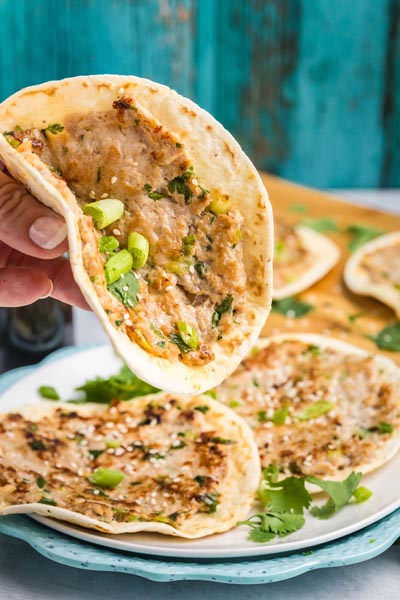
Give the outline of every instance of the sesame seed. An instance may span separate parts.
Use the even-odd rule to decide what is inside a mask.
[[[150,426],[152,427],[156,426],[158,422],[156,418],[152,419],[150,422]]]
[[[89,194],[89,195],[91,198],[95,198],[96,196],[96,194],[94,190],[91,190]]]
[[[127,320],[125,320],[125,324],[128,326],[132,326],[133,324],[133,322],[129,319]]]
[[[108,197],[108,193],[104,193],[101,195],[101,199],[109,198]]]
[[[115,184],[116,183],[118,178],[115,176],[114,175],[111,179],[111,184]]]
[[[23,139],[24,144],[25,143],[29,141],[29,139],[30,138],[26,137],[24,138]]]
[[[122,290],[124,291],[128,291],[129,287],[127,285],[123,285],[125,286],[122,286]]]
[[[118,91],[118,92],[121,96],[124,92],[124,88],[122,87],[120,87]]]
[[[190,264],[189,271],[192,275],[195,271],[195,270],[193,265],[191,265]]]
[[[112,230],[115,236],[116,235],[121,235],[121,231],[118,229],[116,228]]]
[[[114,456],[121,456],[125,453],[125,449],[120,447],[116,449],[114,454],[116,455]]]
[[[165,289],[165,291],[166,291],[168,292],[173,290],[174,289],[172,285],[168,285]]]
[[[95,495],[99,495],[100,491],[101,490],[95,489],[93,491],[94,496]]]

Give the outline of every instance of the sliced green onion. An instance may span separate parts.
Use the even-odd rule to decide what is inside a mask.
[[[106,438],[105,437],[104,442],[107,448],[112,448],[114,449],[119,447],[123,444],[123,440],[117,439]]]
[[[146,237],[137,232],[130,232],[128,238],[128,249],[131,254],[133,258],[133,268],[140,268],[144,266],[148,258],[149,252],[149,243]]]
[[[193,350],[197,349],[198,345],[198,336],[196,330],[187,323],[185,322],[178,322],[178,327],[179,335],[183,342]]]
[[[228,195],[221,195],[211,200],[209,207],[212,212],[216,215],[226,214],[230,208],[231,204],[231,200]]]
[[[178,275],[183,275],[189,271],[191,266],[193,266],[193,257],[182,257],[182,259],[174,261],[169,261],[166,266],[166,270],[171,273]]]
[[[133,265],[133,259],[131,254],[128,250],[124,249],[119,252],[111,256],[107,261],[105,265],[105,274],[108,286],[109,285],[120,279],[121,275],[125,274],[131,270]]]
[[[124,210],[124,204],[120,200],[114,199],[106,199],[94,202],[85,205],[82,209],[84,214],[87,215],[92,216],[98,229],[103,229],[109,225],[122,217]]]
[[[191,234],[184,237],[183,236],[182,243],[182,252],[185,256],[189,256],[193,254],[195,244],[196,240],[195,236]]]
[[[105,254],[110,253],[117,249],[119,246],[119,241],[113,236],[103,236],[99,238],[98,243],[98,247],[100,252],[105,253]]]
[[[364,502],[370,498],[372,494],[372,491],[367,488],[363,486],[360,486],[354,491],[353,496],[354,498],[356,503],[360,503]]]
[[[43,385],[38,388],[38,393],[44,398],[50,400],[60,400],[60,396],[57,391],[53,386],[49,386]]]
[[[105,468],[97,468],[88,479],[92,483],[100,487],[113,488],[117,487],[122,481],[125,477],[124,473],[118,470],[114,470]]]
[[[306,408],[297,414],[296,417],[301,421],[306,421],[311,419],[316,418],[328,412],[333,409],[333,405],[330,401],[319,400]]]

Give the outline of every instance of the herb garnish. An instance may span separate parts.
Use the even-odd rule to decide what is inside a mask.
[[[115,251],[119,246],[119,241],[113,236],[103,236],[98,239],[98,248],[100,252],[105,254],[109,254]]]
[[[133,308],[138,302],[138,295],[140,291],[140,285],[138,279],[131,273],[129,272],[124,274],[124,277],[121,277],[116,281],[107,286],[109,291],[122,303],[129,308]]]
[[[50,498],[46,497],[42,497],[39,501],[38,499],[38,503],[44,504],[46,505],[57,506],[57,503],[53,500]]]
[[[185,203],[189,202],[193,195],[191,188],[189,187],[187,183],[194,175],[193,170],[192,166],[187,170],[180,175],[169,181],[167,186],[169,193],[178,193],[183,195],[185,199]]]
[[[348,245],[349,250],[353,251],[363,245],[367,242],[385,233],[384,231],[378,229],[372,228],[357,224],[354,224],[347,227],[346,232],[351,235],[351,239]]]
[[[277,534],[281,537],[298,530],[304,525],[305,519],[303,515],[304,509],[308,509],[311,514],[320,519],[329,518],[349,502],[353,497],[355,502],[363,502],[371,496],[371,492],[363,487],[358,487],[361,479],[361,473],[352,473],[344,480],[340,482],[332,481],[324,481],[318,478],[310,476],[298,477],[289,477],[279,482],[276,481],[280,470],[276,465],[272,465],[263,471],[263,479],[260,484],[258,494],[260,501],[264,504],[266,511],[252,516],[248,520],[239,522],[238,525],[247,525],[251,527],[249,537],[252,541],[262,543],[272,540]],[[311,504],[312,498],[305,486],[306,482],[320,487],[329,497],[326,503],[321,506]]]
[[[334,232],[338,231],[338,227],[335,219],[323,217],[324,218],[307,218],[300,222],[302,223],[300,224],[319,232],[323,233],[328,232]]]
[[[289,318],[296,318],[303,317],[314,309],[314,306],[308,303],[300,301],[293,297],[290,297],[280,300],[273,301],[271,311],[277,313],[281,314]]]
[[[39,488],[42,489],[44,488],[46,484],[46,480],[41,476],[40,476],[36,479],[36,483]]]
[[[209,406],[205,405],[198,405],[200,406],[196,406],[195,409],[196,410],[204,414],[208,412],[210,408]]]
[[[205,263],[201,261],[194,263],[194,267],[197,273],[201,279],[204,279],[207,271]]]
[[[64,126],[59,123],[50,123],[46,128],[42,130],[44,134],[47,131],[53,134],[57,134],[62,132],[64,130]]]
[[[400,321],[384,328],[376,335],[369,336],[376,344],[380,349],[386,350],[394,352],[400,352]]]
[[[113,399],[126,400],[139,396],[143,396],[160,390],[142,381],[125,365],[124,365],[119,372],[107,379],[97,378],[87,381],[81,386],[77,388],[77,391],[83,392],[83,397],[77,401],[81,402],[110,403]],[[94,456],[94,451],[88,451]]]
[[[169,336],[171,342],[178,346],[179,349],[182,354],[185,354],[189,352],[194,351],[193,350],[190,346],[185,343],[179,335],[175,333],[171,333]]]
[[[232,311],[233,298],[234,299],[232,294],[228,294],[220,304],[216,306],[214,311],[212,315],[212,327],[217,327],[223,314]]]

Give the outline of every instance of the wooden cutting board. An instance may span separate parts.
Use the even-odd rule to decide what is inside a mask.
[[[387,232],[400,230],[400,216],[382,212],[339,200],[328,194],[293,184],[275,177],[262,174],[262,178],[269,194],[274,213],[293,225],[307,218],[329,217],[335,220],[339,231],[324,233],[340,247],[341,259],[332,271],[312,287],[296,297],[315,306],[305,317],[291,319],[276,313],[271,313],[261,335],[268,336],[288,332],[307,332],[328,335],[363,347],[373,353],[380,352],[400,364],[400,353],[382,351],[367,337],[377,333],[384,327],[397,321],[394,311],[372,298],[356,295],[349,291],[343,281],[342,274],[344,265],[350,255],[348,244],[352,236],[345,232],[348,226],[356,224],[372,227]]]

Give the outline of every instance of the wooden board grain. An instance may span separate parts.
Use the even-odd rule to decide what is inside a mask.
[[[365,348],[373,353],[380,352],[400,364],[400,353],[381,351],[368,336],[375,334],[387,325],[396,322],[395,314],[391,309],[374,299],[353,294],[345,285],[342,278],[343,267],[350,254],[348,247],[350,235],[344,231],[349,225],[358,224],[382,230],[386,232],[400,230],[400,215],[394,215],[339,200],[325,193],[299,186],[271,176],[261,175],[268,191],[275,215],[279,216],[292,224],[300,223],[304,218],[314,218],[329,217],[335,219],[339,231],[325,234],[340,247],[341,259],[334,269],[323,279],[303,293],[298,298],[313,305],[315,309],[303,318],[289,319],[277,313],[271,313],[262,335],[271,335],[287,332],[305,332],[325,334]],[[360,315],[354,319],[348,318],[355,315]],[[302,207],[305,212],[297,212]]]

